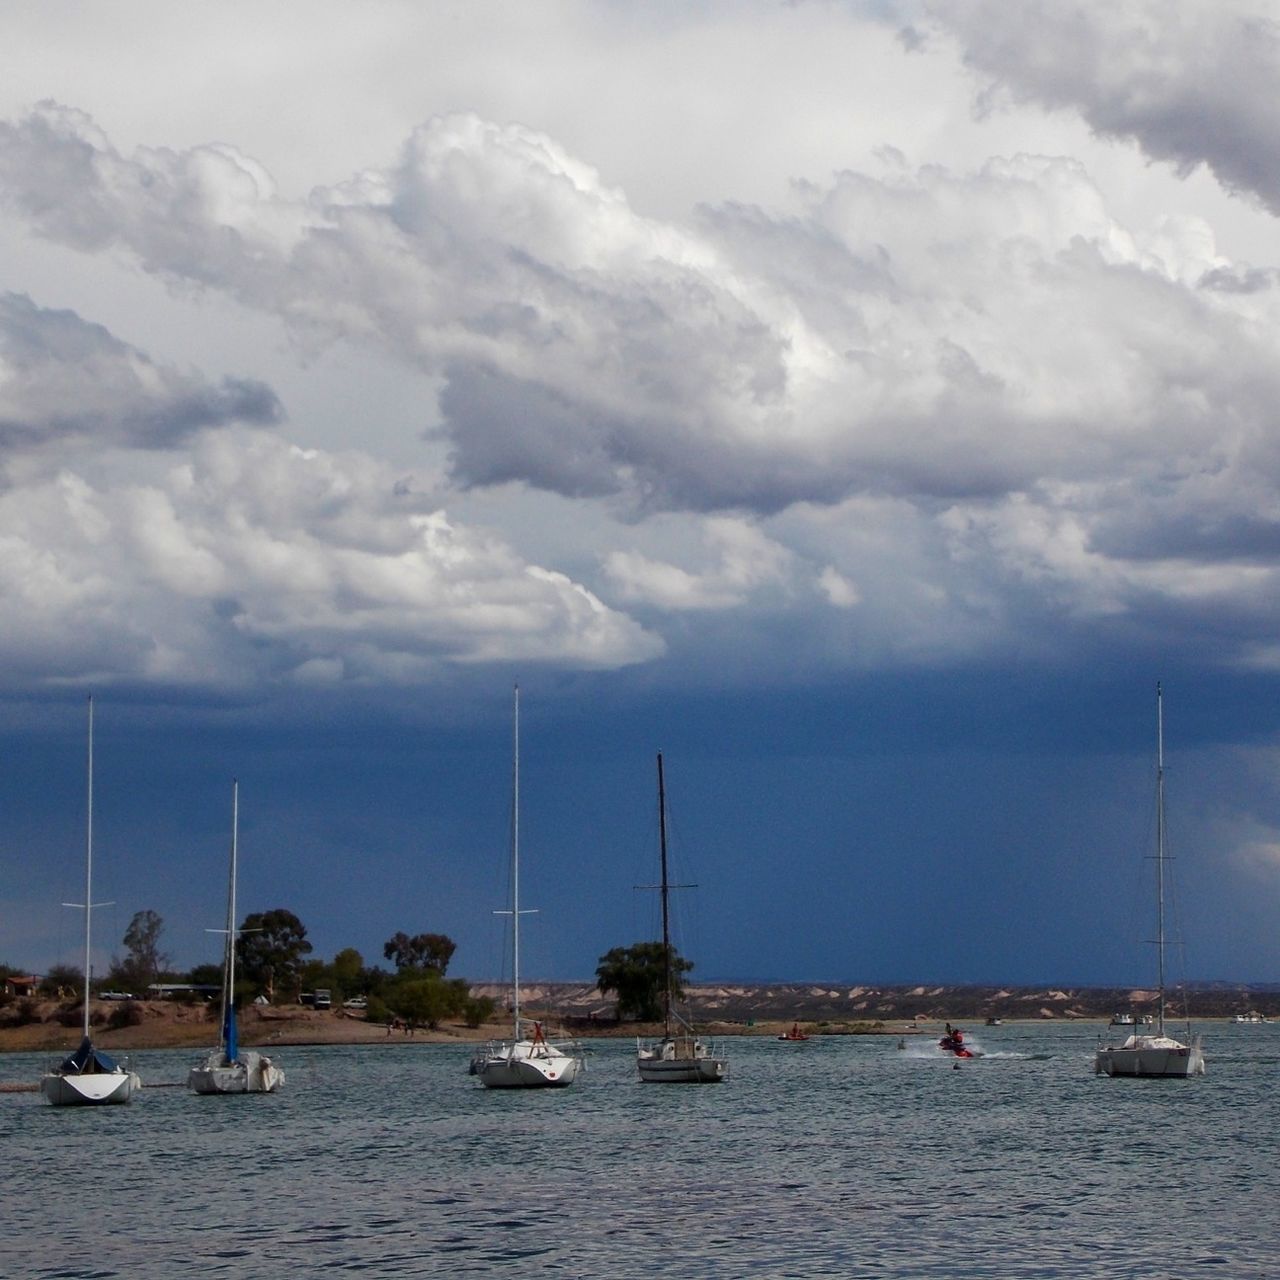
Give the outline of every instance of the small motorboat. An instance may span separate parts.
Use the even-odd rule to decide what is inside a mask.
[[[794,1023],[791,1029],[777,1037],[778,1041],[791,1042],[802,1042],[810,1040],[810,1036],[800,1030],[798,1023]]]

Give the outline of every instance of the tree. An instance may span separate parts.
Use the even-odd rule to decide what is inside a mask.
[[[122,962],[113,957],[112,976],[130,990],[144,992],[152,984],[169,961],[169,957],[160,950],[160,938],[164,930],[163,920],[155,910],[147,909],[134,914],[123,939],[127,954]]]
[[[461,1014],[470,995],[468,985],[460,980],[444,980],[435,969],[404,969],[399,979],[390,986],[385,996],[386,1006],[411,1025],[426,1025],[434,1030],[443,1018]]]
[[[449,961],[456,948],[456,944],[443,934],[426,933],[410,936],[402,932],[398,932],[384,944],[384,957],[394,961],[398,970],[413,968],[433,970],[443,977],[446,973]]]
[[[664,945],[660,942],[641,942],[626,948],[616,947],[601,957],[596,972],[598,989],[604,994],[615,993],[617,997],[616,1016],[618,1020],[656,1021],[663,1013],[662,1000],[666,974]],[[692,962],[682,959],[672,946],[671,951],[672,998],[681,998],[684,994],[680,978],[694,968]]]
[[[40,992],[60,998],[71,996],[79,997],[83,990],[84,978],[82,970],[70,965],[61,964],[50,967],[40,984]]]
[[[296,915],[282,907],[267,912],[249,914],[240,927],[237,943],[237,952],[240,969],[246,980],[255,983],[273,1001],[278,988],[300,994],[299,977],[302,958],[314,950],[306,938],[306,929]]]
[[[224,967],[220,964],[207,963],[194,966],[186,976],[187,982],[193,985],[204,986],[221,987]]]
[[[476,1029],[493,1017],[496,1009],[495,1000],[489,996],[469,996],[464,1002],[461,1010],[466,1026],[472,1029]]]
[[[360,974],[363,968],[363,958],[360,952],[354,948],[348,947],[335,954],[331,967],[334,975],[335,984],[344,996],[352,996],[362,989],[359,987]]]

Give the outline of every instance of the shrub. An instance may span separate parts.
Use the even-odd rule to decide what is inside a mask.
[[[107,1019],[107,1026],[111,1029],[120,1029],[126,1027],[140,1025],[143,1021],[143,1013],[136,1001],[128,1001],[115,1007]]]
[[[42,1021],[39,1004],[35,999],[28,997],[19,1000],[10,1015],[12,1026],[23,1026],[38,1023]]]
[[[463,1013],[465,1025],[470,1028],[474,1029],[479,1027],[493,1016],[496,1006],[493,997],[471,997],[463,1004]]]

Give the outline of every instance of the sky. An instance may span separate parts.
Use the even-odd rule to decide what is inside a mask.
[[[676,878],[677,941],[699,980],[1151,985],[1157,681],[1162,682],[1176,975],[1238,984],[1280,977],[1280,134],[1280,18],[1262,1],[815,0],[680,4],[233,0],[214,6],[14,0],[0,14],[0,669],[0,961],[37,970],[79,959],[83,881],[86,702],[95,702],[95,970],[107,964],[136,910],[157,910],[175,966],[217,960],[234,778],[240,780],[240,909],[295,911],[321,958],[352,945],[372,964],[393,932],[445,932],[458,943],[450,973],[480,981],[510,972],[498,910],[508,902],[514,686],[521,689],[522,972],[548,980],[590,980],[604,951],[655,935],[656,753],[664,752]]]

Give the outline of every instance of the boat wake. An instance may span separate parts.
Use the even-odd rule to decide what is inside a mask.
[[[925,1060],[937,1062],[1000,1061],[1046,1061],[1055,1055],[1051,1054],[1009,1050],[986,1051],[975,1042],[971,1042],[973,1058],[962,1059],[944,1051],[939,1050],[935,1044],[926,1042],[917,1044],[910,1044],[903,1047],[903,1056],[913,1060]]]
[[[943,1062],[959,1062],[975,1060],[987,1056],[981,1048],[975,1045],[971,1051],[971,1057],[961,1058],[952,1053],[941,1050],[934,1041],[925,1041],[924,1043],[910,1044],[902,1046],[904,1056],[913,1059]]]

